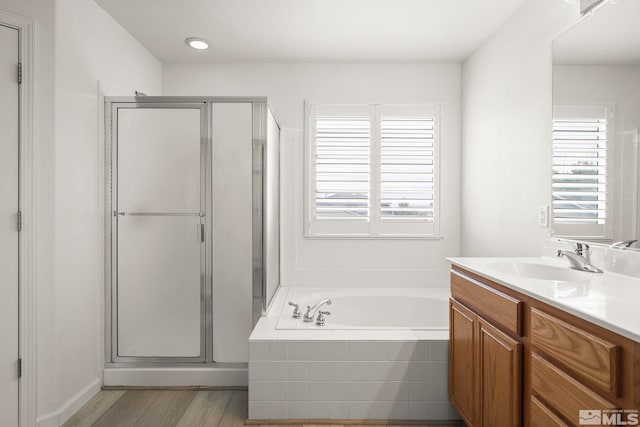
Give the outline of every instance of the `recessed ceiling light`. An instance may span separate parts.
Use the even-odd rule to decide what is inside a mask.
[[[185,39],[185,43],[189,46],[194,49],[201,50],[205,50],[209,48],[209,43],[207,40],[200,38],[194,37],[190,37]]]

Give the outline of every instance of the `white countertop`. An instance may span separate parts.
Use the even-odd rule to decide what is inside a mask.
[[[588,276],[585,280],[578,282],[545,280],[535,279],[504,273],[492,268],[491,263],[535,263],[568,268],[568,262],[563,259],[544,257],[527,258],[505,257],[455,257],[446,259],[452,264],[479,275],[519,292],[635,341],[640,343],[640,278],[605,271],[604,273],[583,273]]]

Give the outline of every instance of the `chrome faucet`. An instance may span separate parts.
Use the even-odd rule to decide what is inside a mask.
[[[328,311],[324,311],[320,310],[319,309],[318,314],[316,321],[316,326],[324,326],[326,321],[325,315],[326,316],[332,314]]]
[[[575,245],[575,254],[576,254],[583,257],[589,261],[590,251],[590,246],[587,244],[576,242]]]
[[[321,306],[325,304],[327,305],[331,305],[331,301],[328,297],[317,302],[312,306],[307,306],[307,311],[304,316],[303,318],[304,322],[312,322],[314,321],[314,317],[317,311]]]
[[[613,248],[623,248],[621,249],[629,248],[635,244],[639,240],[633,239],[631,240],[625,240],[618,242],[613,243],[611,246]]]
[[[299,319],[301,316],[301,311],[298,304],[297,304],[293,302],[289,302],[288,305],[294,307],[294,309],[292,313],[292,318],[297,319]]]
[[[604,273],[601,269],[591,264],[589,258],[589,246],[585,244],[577,243],[576,245],[575,252],[560,250],[557,251],[557,257],[566,257],[570,264],[570,268],[580,271],[595,273]]]

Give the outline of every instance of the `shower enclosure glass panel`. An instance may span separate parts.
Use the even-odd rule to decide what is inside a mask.
[[[155,217],[134,216],[119,219],[118,238],[119,257],[118,264],[118,340],[118,351],[120,356],[155,357],[198,357],[200,353],[200,263],[199,230],[200,222],[198,217]]]
[[[118,203],[120,210],[161,212],[198,213],[201,207],[201,173],[200,168],[201,142],[200,109],[152,108],[119,108],[118,113]]]
[[[205,232],[206,204],[204,186],[206,147],[203,142],[204,107],[191,105],[164,107],[146,105],[142,107],[117,108],[117,143],[114,148],[114,220],[116,260],[115,267],[117,314],[114,325],[117,331],[117,342],[114,357],[183,358],[187,360],[205,360],[203,287],[205,274]]]

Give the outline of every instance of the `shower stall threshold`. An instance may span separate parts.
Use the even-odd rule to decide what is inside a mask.
[[[229,363],[205,366],[165,367],[152,366],[146,367],[106,367],[103,372],[103,386],[112,387],[122,386],[129,387],[210,387],[246,387],[248,383],[248,368],[246,363]]]

